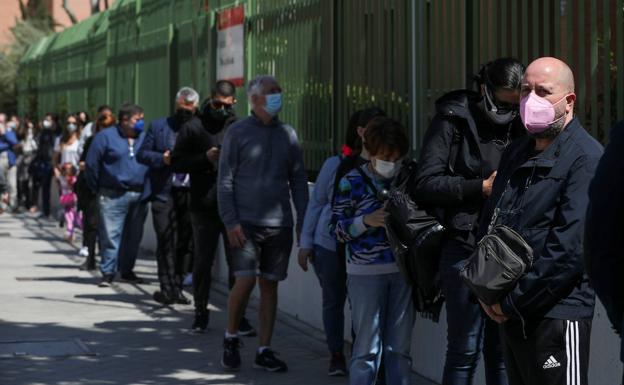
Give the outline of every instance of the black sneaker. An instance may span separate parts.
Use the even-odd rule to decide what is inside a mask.
[[[207,312],[202,312],[200,313],[196,312],[195,315],[194,321],[191,327],[192,330],[197,333],[203,333],[206,329],[208,325],[209,321],[209,313]]]
[[[132,271],[129,272],[121,274],[121,280],[128,283],[137,284],[143,284],[146,282],[141,278],[139,277]]]
[[[167,294],[161,291],[155,291],[153,295],[153,299],[157,302],[164,305],[169,305],[174,303],[174,299],[172,298]]]
[[[249,337],[253,337],[257,336],[257,332],[249,322],[249,320],[245,317],[243,317],[239,323],[238,334],[242,336]]]
[[[191,304],[191,300],[190,300],[185,296],[184,295],[182,291],[180,290],[174,295],[173,299],[174,303],[184,305],[189,305]]]
[[[267,349],[261,353],[257,353],[254,363],[254,367],[260,369],[264,369],[271,372],[286,372],[288,369],[286,363],[280,360],[275,357],[275,353],[271,349]]]
[[[330,360],[330,364],[328,372],[328,376],[346,376],[347,372],[346,365],[346,361],[344,355],[340,352],[336,352],[338,353],[333,353]]]
[[[107,274],[103,276],[101,281],[99,285],[97,286],[102,287],[110,287],[112,284],[114,280],[114,275],[111,275]]]
[[[241,363],[241,359],[239,350],[240,346],[240,342],[239,338],[235,337],[231,337],[229,338],[225,338],[223,344],[224,351],[223,354],[221,364],[224,369],[230,371],[235,371],[240,369]]]

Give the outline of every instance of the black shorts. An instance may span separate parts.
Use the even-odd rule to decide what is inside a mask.
[[[588,371],[591,327],[592,323],[591,319],[574,321],[555,319],[544,319],[526,327],[526,331],[528,339],[524,339],[521,326],[518,321],[511,321],[503,325],[501,333],[509,381],[509,385],[588,385]]]
[[[291,253],[293,245],[293,229],[290,227],[262,227],[247,225],[243,224],[242,229],[247,240],[242,248],[232,249],[232,263],[231,268],[235,277],[240,277],[259,276],[274,281],[283,281],[286,277]]]

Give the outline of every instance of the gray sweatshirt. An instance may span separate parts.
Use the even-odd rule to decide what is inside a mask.
[[[297,214],[297,229],[301,228],[308,200],[307,178],[300,146],[294,129],[276,119],[267,125],[252,115],[231,125],[226,132],[220,157],[218,177],[218,203],[220,215],[227,229],[231,229],[237,225],[242,224],[266,227],[292,227],[294,222],[290,202],[291,194]]]

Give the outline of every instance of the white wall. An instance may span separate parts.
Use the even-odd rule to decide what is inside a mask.
[[[298,265],[296,255],[297,250],[293,248],[287,278],[279,287],[279,310],[284,312],[319,330],[323,329],[321,290],[316,277],[312,270],[304,273]],[[620,339],[611,328],[602,305],[598,304],[593,324],[590,366],[590,385],[620,385],[622,377],[622,365],[619,359]],[[417,318],[414,328],[412,343],[412,353],[414,370],[421,375],[437,382],[441,382],[445,356],[446,342],[446,314],[444,310],[440,318],[440,323],[436,324],[427,319]],[[214,270],[215,279],[227,284],[227,267],[221,246]],[[156,243],[150,214],[146,222],[142,247],[153,252]],[[482,364],[480,364],[475,384],[485,384]],[[349,337],[349,311],[346,305],[345,337]]]

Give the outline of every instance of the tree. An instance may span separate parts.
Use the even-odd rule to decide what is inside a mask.
[[[69,5],[68,0],[63,0],[63,2],[62,6],[69,18],[72,23],[72,24],[76,24],[78,21]],[[94,15],[100,12],[100,0],[87,0],[90,1],[91,15]],[[108,0],[105,0],[105,8],[108,9]]]
[[[18,20],[15,26],[11,28],[12,43],[6,46],[0,48],[0,109],[8,111],[15,111],[17,103],[17,86],[20,61],[30,45],[35,43],[42,38],[54,32],[54,21],[48,12],[43,1],[38,1],[30,0],[26,5],[20,0],[20,6],[22,14],[22,20]]]
[[[68,0],[63,0],[62,6],[69,18],[72,23],[72,24],[76,24],[78,21],[76,17],[70,7],[69,8]]]

